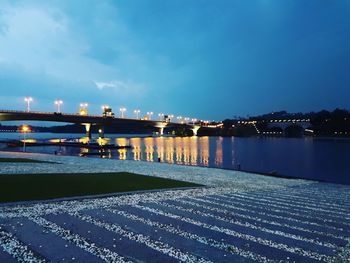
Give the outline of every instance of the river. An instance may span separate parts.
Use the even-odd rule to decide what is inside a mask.
[[[131,145],[132,149],[121,149],[109,150],[104,157],[115,159],[156,162],[160,157],[160,161],[175,164],[200,166],[247,171],[262,173],[271,173],[283,176],[294,177],[337,183],[350,184],[350,139],[316,138],[249,138],[227,137],[148,137],[144,135],[107,135],[109,143],[114,143],[121,146],[126,145]],[[26,148],[28,152],[52,153],[56,152],[66,155],[79,155],[93,150],[69,147],[47,146],[36,146]],[[85,136],[82,134],[29,133],[26,138],[35,140],[52,139],[79,138]],[[24,135],[17,133],[0,133],[0,139],[22,139]],[[1,144],[0,150],[22,151],[22,148],[7,148],[5,144]]]

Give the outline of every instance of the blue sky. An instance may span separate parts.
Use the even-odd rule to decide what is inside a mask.
[[[54,111],[54,99],[64,100],[63,111],[75,112],[81,102],[88,102],[90,111],[98,114],[102,104],[107,104],[116,110],[126,106],[129,115],[138,107],[143,113],[151,111],[198,118],[220,120],[238,115],[245,116],[280,110],[287,110],[292,112],[309,111],[339,107],[348,108],[350,93],[350,0],[178,0],[62,1],[8,1],[0,0],[0,108],[13,109],[24,109],[24,96],[34,97],[33,110]]]

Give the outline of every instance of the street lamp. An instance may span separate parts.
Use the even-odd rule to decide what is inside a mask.
[[[186,124],[187,122],[188,124],[188,122],[190,118],[186,117],[184,119]]]
[[[30,110],[30,104],[33,100],[33,98],[31,97],[25,97],[24,100],[27,104],[27,109],[26,109],[28,113]]]
[[[26,150],[26,133],[29,132],[30,132],[30,128],[26,125],[23,125],[20,130],[20,133],[21,131],[24,135],[23,146],[23,152],[27,151]]]
[[[169,121],[170,123],[171,121],[174,117],[174,115],[170,114],[172,115],[168,115]]]
[[[136,115],[136,119],[139,119],[140,110],[136,109],[138,110],[134,110],[134,112]]]
[[[159,116],[159,120],[163,120],[164,118],[164,114],[163,113],[159,113],[158,116]]]
[[[151,112],[147,112],[147,113],[149,120],[151,120],[151,116],[155,113]]]
[[[182,121],[182,116],[178,116],[177,119],[179,123],[183,123],[182,122],[181,119]]]
[[[110,107],[107,105],[102,105],[101,107],[103,111],[104,111]]]
[[[61,100],[57,100],[54,102],[57,107],[57,112],[60,113],[61,111],[61,106],[63,103],[63,101]]]
[[[124,108],[123,106],[121,109],[120,107],[121,117],[122,118],[124,118],[124,113],[126,110],[125,106]]]
[[[80,115],[87,115],[88,113],[87,109],[88,105],[87,103],[80,103],[80,107],[79,112]]]

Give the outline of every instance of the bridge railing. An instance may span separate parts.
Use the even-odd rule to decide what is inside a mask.
[[[27,112],[29,111],[17,110],[0,110],[0,113],[27,113],[42,114],[53,114],[56,112],[47,112],[35,111],[31,111]]]
[[[15,110],[1,110],[0,108],[0,113],[10,113],[29,114],[37,114],[52,115],[57,116],[55,115],[67,116],[87,118],[104,118],[103,115],[91,115],[93,114],[87,115],[82,115],[78,113],[71,113],[53,112],[35,111]],[[137,118],[127,118],[113,117],[113,119],[117,119],[134,120],[148,122],[164,122],[166,121],[156,120],[149,120]],[[182,123],[182,125],[195,125],[195,124],[190,122],[188,123]],[[174,122],[168,122],[168,124],[172,124],[181,125],[180,123]],[[202,124],[200,124],[200,126],[205,126]],[[111,118],[109,117],[105,117],[105,118]]]
[[[15,110],[1,110],[0,108],[0,113],[19,113],[36,114],[49,114],[51,115],[58,114],[66,116],[80,116],[97,117],[102,117],[102,115],[82,115],[78,113],[69,113],[55,112],[51,112],[35,111],[31,111]]]

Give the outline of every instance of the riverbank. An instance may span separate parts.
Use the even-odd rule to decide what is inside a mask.
[[[251,173],[247,173],[240,171],[212,168],[192,166],[176,165],[165,163],[138,161],[95,158],[85,158],[73,156],[60,156],[36,153],[10,152],[0,151],[0,157],[25,158],[48,162],[55,162],[58,164],[42,164],[38,165],[26,164],[19,166],[12,163],[2,164],[1,169],[1,174],[22,173],[28,174],[33,173],[90,173],[127,172],[154,176],[195,183],[215,187],[234,187],[235,189],[246,190],[290,186],[298,184],[310,183],[309,181],[296,179],[291,180],[280,178],[275,178]]]
[[[59,261],[96,262],[126,262],[130,261],[157,262],[318,262],[350,262],[350,186],[312,182],[305,180],[293,180],[212,168],[183,166],[160,163],[143,162],[23,153],[0,152],[0,158],[28,158],[56,163],[0,163],[0,173],[25,174],[39,174],[59,172],[83,173],[124,171],[203,184],[209,187],[122,194],[113,196],[49,202],[26,203],[0,207],[0,261],[14,262],[14,259],[25,262]]]
[[[200,187],[201,185],[180,181],[156,177],[123,172],[116,173],[72,173],[28,174],[0,174],[0,202],[11,202],[54,199],[63,198],[67,199],[70,198],[96,195],[102,195],[125,192],[164,189],[179,188]]]

